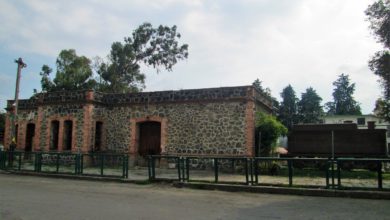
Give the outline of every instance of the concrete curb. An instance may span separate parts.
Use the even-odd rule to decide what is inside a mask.
[[[269,186],[256,186],[221,184],[197,183],[187,183],[175,182],[173,185],[176,187],[182,187],[194,189],[215,190],[227,191],[232,192],[243,192],[262,193],[277,194],[298,195],[309,196],[332,197],[346,197],[350,198],[373,199],[379,199],[390,200],[390,191],[379,191],[357,190],[348,190],[326,189],[320,188],[316,189],[306,188],[275,187]]]
[[[339,190],[335,189],[313,188],[278,187],[274,186],[252,186],[244,185],[222,184],[200,183],[196,183],[192,182],[188,183],[178,182],[167,180],[155,180],[151,182],[148,180],[133,180],[109,177],[91,176],[83,176],[67,174],[43,173],[16,171],[6,171],[0,170],[0,174],[19,175],[33,176],[53,178],[70,179],[77,180],[98,181],[124,183],[143,184],[162,182],[172,183],[173,187],[207,190],[218,190],[230,192],[240,192],[263,193],[276,194],[309,196],[332,197],[342,197],[366,199],[377,199],[390,200],[390,191],[355,190]]]
[[[97,181],[108,182],[127,183],[144,184],[150,182],[147,180],[132,180],[119,178],[111,177],[92,176],[82,175],[63,174],[51,173],[37,173],[33,172],[15,171],[0,171],[0,174],[20,175],[31,176],[46,177],[50,178],[71,179],[76,180]]]

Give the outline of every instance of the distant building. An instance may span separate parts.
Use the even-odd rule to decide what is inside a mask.
[[[338,124],[349,123],[353,123],[357,124],[359,130],[360,129],[367,129],[371,126],[376,129],[387,129],[387,141],[388,149],[390,149],[390,123],[385,121],[385,120],[372,114],[368,114],[366,115],[328,115],[321,118],[323,124]]]

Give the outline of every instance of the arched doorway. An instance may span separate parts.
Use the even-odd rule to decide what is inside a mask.
[[[152,121],[149,121],[145,122],[139,123],[139,137],[138,152],[140,156],[155,155],[160,154],[161,152],[161,123],[159,122]]]

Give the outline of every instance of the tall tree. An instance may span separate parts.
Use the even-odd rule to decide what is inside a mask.
[[[279,119],[282,123],[284,125],[290,130],[291,129],[293,124],[296,124],[298,120],[297,109],[297,102],[298,100],[295,94],[295,92],[292,86],[288,84],[288,86],[284,88],[280,95],[281,95],[282,101],[280,104],[279,111],[279,116],[278,114]]]
[[[262,84],[262,80],[261,82],[258,78],[252,83],[252,86],[263,94],[267,97],[271,99],[272,100],[272,104],[274,108],[275,109],[279,109],[279,103],[277,99],[271,95],[271,89],[269,87],[265,88],[263,88]],[[277,115],[277,113],[275,110],[274,114]]]
[[[40,74],[42,77],[41,81],[42,91],[52,92],[53,91],[79,90],[84,89],[93,89],[96,83],[94,79],[92,79],[92,71],[90,65],[90,60],[84,56],[78,56],[73,48],[68,50],[62,50],[59,55],[56,61],[56,74],[54,79],[52,81],[49,77],[53,70],[48,66],[44,65]]]
[[[354,100],[353,94],[355,90],[355,83],[350,83],[349,75],[345,74],[341,74],[337,80],[332,83],[335,87],[333,91],[333,102],[326,103],[326,107],[328,110],[328,114],[335,115],[361,115],[361,111],[360,104]]]
[[[365,12],[367,16],[370,23],[370,27],[376,37],[380,43],[384,46],[384,50],[376,52],[373,57],[369,61],[369,65],[370,69],[374,72],[374,74],[380,77],[380,82],[383,89],[382,96],[383,94],[383,99],[381,99],[380,104],[381,108],[376,108],[375,110],[379,115],[383,117],[390,122],[390,59],[390,0],[379,0],[370,5]]]
[[[306,123],[316,123],[320,122],[320,118],[323,114],[323,109],[321,105],[322,98],[319,96],[313,88],[309,87],[304,93],[302,93],[300,101],[298,103],[298,108],[299,122]]]
[[[384,119],[389,122],[390,122],[390,104],[388,100],[387,101],[380,98],[376,101],[375,105],[374,114]]]
[[[123,43],[119,42],[114,42],[111,47],[111,51],[106,62],[101,63],[97,71],[103,81],[99,86],[99,90],[109,92],[130,92],[142,90],[144,86],[145,75],[141,72],[140,67],[142,63],[148,66],[151,66],[159,72],[162,67],[170,72],[178,60],[182,60],[188,58],[188,44],[179,45],[178,41],[181,36],[177,31],[177,26],[170,27],[161,25],[155,29],[150,23],[144,23],[134,30],[131,36],[125,38]]]

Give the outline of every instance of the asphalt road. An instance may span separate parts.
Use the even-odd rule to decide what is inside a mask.
[[[390,200],[372,200],[341,198],[331,198],[260,194],[183,189],[174,188],[169,185],[156,184],[142,185],[59,179],[0,174],[0,220],[39,219],[95,219],[206,219],[337,219],[390,219]]]

